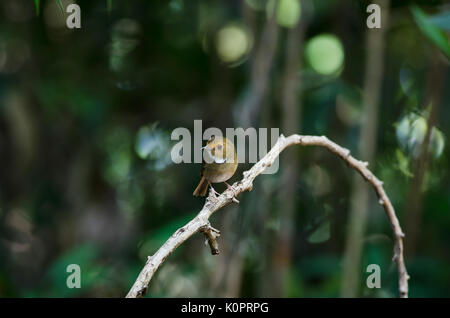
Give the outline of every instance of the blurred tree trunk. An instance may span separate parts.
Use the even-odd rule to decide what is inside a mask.
[[[269,87],[269,76],[272,69],[273,62],[275,55],[278,41],[279,29],[275,14],[271,14],[266,21],[256,46],[254,57],[252,61],[250,79],[250,86],[249,91],[239,106],[236,113],[236,117],[244,128],[251,127],[258,121],[260,112],[266,103],[265,100],[268,95]]]
[[[259,115],[268,109],[266,100],[269,93],[270,71],[271,73],[277,47],[279,30],[275,16],[273,13],[264,23],[263,27],[258,39],[254,56],[251,65],[249,91],[241,103],[236,106],[234,119],[236,126],[245,128],[255,126],[261,119]],[[246,244],[244,236],[248,235],[248,231],[240,231],[234,236],[227,236],[227,242],[222,243],[221,258],[226,261],[219,262],[218,268],[215,272],[213,279],[213,284],[216,291],[216,295],[222,297],[239,297],[245,259],[242,250],[242,245]],[[242,222],[240,225],[247,230],[252,224],[248,216],[253,213],[246,206],[243,211],[238,212],[245,217],[238,218],[235,213],[230,213],[225,216],[222,229],[224,233],[231,233],[235,231],[236,226],[236,222]],[[243,0],[241,9],[243,17],[254,35],[256,35],[257,27],[255,23],[256,18],[253,10]],[[249,194],[251,200],[256,197],[266,197],[257,188]]]
[[[219,256],[215,259],[216,267],[212,273],[211,282],[213,293],[209,296],[214,297],[236,298],[240,296],[241,283],[242,279],[244,259],[241,246],[244,244],[241,231],[236,231],[236,225],[240,223],[239,216],[247,211],[238,211],[238,207],[234,206],[229,208],[229,211],[222,217],[220,225],[221,230],[228,235],[221,237],[220,250]]]
[[[429,112],[427,122],[427,129],[419,156],[413,163],[413,178],[411,182],[406,202],[406,206],[404,214],[406,239],[405,242],[405,252],[406,256],[414,256],[417,244],[417,240],[421,223],[423,199],[423,185],[429,157],[429,148],[432,130],[438,120],[438,116],[444,82],[445,66],[440,62],[438,53],[432,55],[431,65],[428,76],[427,96],[424,105],[425,110],[429,106]]]
[[[373,2],[380,5],[381,9],[381,18],[382,20],[380,29],[368,29],[366,35],[366,49],[367,55],[364,84],[363,101],[364,106],[361,125],[361,133],[358,146],[359,158],[364,161],[373,162],[376,144],[378,117],[378,106],[380,98],[380,94],[383,75],[384,61],[384,34],[387,29],[390,1],[388,0],[378,0]],[[360,279],[362,271],[361,266],[361,259],[363,240],[366,227],[369,204],[369,187],[366,183],[360,176],[355,174],[353,182],[353,187],[350,204],[351,204],[344,257],[344,262],[343,273],[341,283],[341,296],[346,297],[356,297],[359,291]]]
[[[19,188],[23,186],[27,183],[28,173],[35,157],[38,152],[37,145],[39,125],[35,115],[32,111],[33,107],[27,94],[16,88],[7,90],[0,103],[4,106],[4,118],[8,128],[9,138],[11,141],[12,151],[8,154],[14,164],[10,168],[17,173],[15,177],[11,178],[11,183],[15,185]],[[10,174],[6,172],[5,176]]]
[[[298,152],[294,150],[286,152],[281,159],[281,170],[280,201],[279,212],[280,227],[271,246],[269,265],[269,279],[265,280],[264,295],[271,297],[281,297],[286,296],[287,290],[287,284],[289,277],[289,271],[291,267],[292,249],[294,230],[294,214],[296,206],[296,185],[299,179],[299,163]],[[287,32],[284,67],[281,90],[281,103],[282,115],[281,132],[285,135],[297,133],[301,132],[301,107],[299,90],[300,84],[301,54],[303,46],[304,31],[306,25],[303,13],[296,26]]]

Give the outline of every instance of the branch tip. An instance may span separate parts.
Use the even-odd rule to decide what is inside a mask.
[[[199,230],[203,232],[206,238],[206,242],[209,244],[211,252],[212,255],[216,255],[220,253],[219,247],[218,244],[217,239],[220,235],[220,231],[212,227],[209,223]]]

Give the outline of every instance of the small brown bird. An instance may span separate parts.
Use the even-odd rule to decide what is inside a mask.
[[[206,146],[202,148],[206,153],[207,161],[203,160],[201,171],[201,178],[200,182],[193,193],[194,196],[205,196],[209,185],[212,183],[219,183],[224,182],[229,188],[232,187],[225,182],[234,175],[238,165],[237,156],[233,142],[226,138],[221,136],[212,136],[207,142]],[[213,188],[211,184],[211,188],[217,195],[218,193]]]

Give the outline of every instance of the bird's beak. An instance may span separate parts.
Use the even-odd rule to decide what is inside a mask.
[[[201,150],[205,150],[205,149],[209,151],[212,149],[208,146],[205,146],[201,148]]]

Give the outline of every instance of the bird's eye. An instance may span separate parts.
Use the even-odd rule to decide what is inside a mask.
[[[221,150],[222,150],[222,145],[218,145],[218,149]]]

